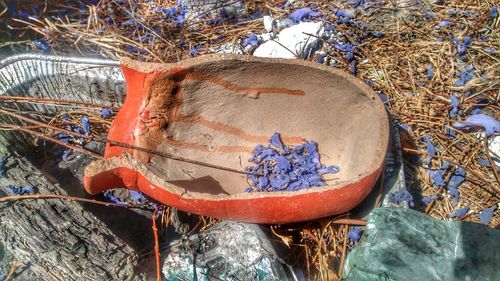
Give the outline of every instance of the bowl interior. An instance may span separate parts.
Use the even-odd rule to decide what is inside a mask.
[[[339,165],[340,173],[325,176],[328,185],[334,187],[356,179],[378,169],[385,154],[388,136],[387,117],[382,103],[368,87],[353,77],[337,70],[302,62],[283,60],[256,59],[248,60],[229,59],[213,60],[209,59],[183,65],[182,71],[163,75],[152,82],[144,112],[161,122],[161,126],[152,126],[146,134],[140,136],[139,143],[144,146],[190,159],[241,170],[250,164],[248,160],[254,147],[259,144],[268,145],[269,137],[278,131],[286,145],[298,145],[303,139],[317,141],[322,163],[326,165]],[[171,160],[151,155],[149,169],[156,175],[189,192],[198,192],[216,195],[243,193],[249,186],[244,175]]]

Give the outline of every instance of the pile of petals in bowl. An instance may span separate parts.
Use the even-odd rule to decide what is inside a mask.
[[[275,133],[270,140],[270,144],[266,147],[260,144],[256,146],[253,152],[253,156],[248,161],[255,164],[245,168],[245,172],[252,173],[246,175],[252,187],[247,189],[246,192],[288,191],[295,191],[312,187],[324,186],[324,181],[321,176],[328,173],[337,173],[340,169],[336,166],[327,166],[320,164],[320,157],[317,148],[317,143],[311,140],[303,143],[294,147],[290,147],[283,144],[279,134]]]

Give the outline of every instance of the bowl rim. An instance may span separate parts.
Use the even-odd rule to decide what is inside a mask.
[[[286,191],[261,192],[257,191],[249,193],[246,192],[234,194],[212,194],[190,191],[172,184],[157,176],[144,165],[136,160],[129,154],[125,152],[120,156],[92,162],[85,170],[85,177],[92,177],[107,170],[122,168],[127,168],[141,174],[142,176],[155,185],[161,187],[167,191],[185,198],[221,201],[222,200],[247,199],[259,197],[285,197],[326,191],[334,189],[339,189],[350,184],[358,182],[378,171],[380,172],[384,161],[389,141],[389,121],[386,109],[382,101],[376,93],[367,85],[359,79],[351,74],[343,70],[309,61],[295,59],[269,58],[256,57],[248,55],[228,54],[210,54],[192,58],[175,63],[161,63],[139,62],[133,60],[129,58],[122,58],[120,61],[123,67],[131,69],[148,74],[155,72],[161,72],[170,70],[174,68],[189,68],[213,62],[228,61],[235,61],[269,63],[275,63],[293,66],[301,66],[313,68],[328,72],[345,79],[359,89],[359,91],[365,95],[373,101],[377,115],[383,119],[381,129],[379,146],[374,149],[381,152],[371,160],[371,168],[368,168],[363,172],[348,180],[336,181],[332,184],[319,187],[313,187],[292,192]],[[101,171],[95,171],[96,168]]]

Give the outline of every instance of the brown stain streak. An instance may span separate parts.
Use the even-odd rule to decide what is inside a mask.
[[[259,143],[267,143],[270,137],[268,136],[261,136],[251,135],[240,129],[229,125],[214,121],[206,120],[202,116],[196,115],[189,116],[181,116],[175,121],[177,122],[198,123],[208,128],[218,131],[237,136],[242,139],[250,142]],[[302,142],[303,138],[299,136],[281,136],[282,140],[287,144],[297,145]]]
[[[185,69],[181,70],[178,70],[173,76],[174,79],[178,81],[187,80],[196,80],[203,81],[205,80],[222,87],[228,90],[233,91],[238,93],[253,94],[257,93],[262,94],[283,94],[295,96],[305,96],[305,92],[301,90],[296,90],[284,88],[276,87],[247,87],[239,86],[223,79],[209,74],[202,73],[189,69]]]
[[[179,84],[184,80],[205,80],[217,85],[224,87],[225,89],[239,93],[250,94],[283,94],[297,96],[305,96],[305,91],[274,87],[242,87],[234,84],[221,78],[207,74],[195,72],[188,69],[177,69],[167,74],[165,78],[172,81],[174,85],[165,85],[162,90],[173,90],[169,87],[177,87],[176,104],[170,104],[169,117],[170,123],[177,122],[183,122],[198,123],[211,129],[238,136],[244,140],[257,143],[266,143],[270,137],[250,135],[242,130],[223,123],[207,120],[200,116],[195,115],[191,116],[180,116],[179,104],[182,102],[182,86]],[[150,147],[158,147],[163,140],[173,146],[185,149],[189,149],[207,152],[236,153],[252,153],[253,147],[237,146],[230,146],[224,145],[211,147],[207,145],[179,141],[167,138],[159,132],[150,128],[144,137],[135,141],[139,146]],[[282,140],[288,144],[298,144],[302,142],[302,137],[296,136],[290,137],[282,136]],[[148,162],[150,158],[146,153],[135,152],[135,154],[144,161]],[[148,100],[152,99],[151,92],[148,95]],[[157,75],[154,80],[162,79]],[[155,87],[151,81],[150,87]]]

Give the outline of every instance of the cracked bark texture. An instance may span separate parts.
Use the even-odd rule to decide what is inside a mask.
[[[140,280],[144,278],[134,273],[138,258],[134,250],[122,240],[116,236],[104,223],[82,207],[79,203],[65,200],[52,199],[44,200],[26,200],[4,203],[0,203],[0,240],[6,254],[4,258],[2,272],[7,273],[9,269],[6,265],[11,261],[5,259],[10,257],[23,263],[26,270],[19,269],[20,275],[17,280],[33,280],[33,274],[37,276],[37,280]],[[6,157],[7,167],[7,178],[0,178],[0,190],[6,193],[5,187],[9,184],[13,184],[17,186],[28,185],[33,185],[38,193],[67,195],[67,193],[56,183],[50,181],[24,157],[12,154]]]

